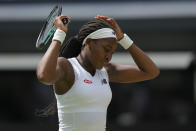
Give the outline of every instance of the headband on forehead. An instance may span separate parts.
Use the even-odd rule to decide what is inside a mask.
[[[117,39],[115,34],[114,30],[113,30],[110,28],[103,28],[98,30],[97,30],[88,35],[83,41],[82,45],[83,45],[87,42],[86,41],[88,38],[95,39],[110,38],[116,38]]]

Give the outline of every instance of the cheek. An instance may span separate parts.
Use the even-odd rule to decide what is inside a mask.
[[[92,53],[96,61],[97,62],[98,62],[104,58],[104,52],[103,52],[98,48],[96,48]]]
[[[98,47],[93,50],[92,51],[92,56],[93,60],[92,60],[94,64],[97,68],[101,68],[103,65],[104,60],[105,62],[106,55],[102,48]]]
[[[91,60],[95,66],[96,64],[97,66],[97,64],[100,60],[100,53],[101,55],[99,48],[95,46],[92,46],[94,47],[90,48],[90,54]]]
[[[100,50],[99,46],[98,46],[95,44],[93,44],[90,49],[91,53],[93,57],[98,57]]]

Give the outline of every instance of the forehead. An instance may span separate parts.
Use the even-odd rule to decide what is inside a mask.
[[[114,38],[104,38],[102,39],[98,39],[98,41],[101,45],[111,47],[112,48],[113,46],[113,48],[116,47],[117,47],[117,40]]]

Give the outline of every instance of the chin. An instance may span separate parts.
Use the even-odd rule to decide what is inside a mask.
[[[96,69],[100,69],[99,70],[103,68],[104,64],[100,65],[97,65]]]
[[[103,66],[98,66],[97,69],[99,70],[103,68]]]
[[[97,64],[96,69],[98,69],[100,70],[101,69],[109,63],[105,62],[102,62],[104,63],[97,63],[96,66]]]

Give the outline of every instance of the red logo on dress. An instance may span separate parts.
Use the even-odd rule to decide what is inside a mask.
[[[92,84],[92,81],[90,80],[85,79],[84,81],[85,83]]]

